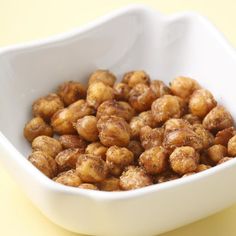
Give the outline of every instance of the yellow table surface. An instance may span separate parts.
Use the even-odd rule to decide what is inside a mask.
[[[144,1],[112,0],[46,0],[0,0],[0,47],[13,44],[42,38],[72,29],[76,27],[84,24],[114,9],[133,3],[144,3],[161,12],[169,14],[175,12],[192,10],[200,13],[208,17],[226,36],[231,43],[236,46],[236,0],[155,0]],[[67,231],[53,224],[36,209],[1,166],[0,167],[0,235],[5,236],[13,236],[17,235],[51,236],[55,235],[60,236],[69,236],[78,235]],[[206,236],[236,236],[236,204],[232,207],[210,217],[168,233],[163,234],[163,236],[197,236],[201,235]]]

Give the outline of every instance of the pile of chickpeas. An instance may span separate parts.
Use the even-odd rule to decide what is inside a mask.
[[[98,70],[90,75],[87,87],[76,81],[70,81],[59,85],[57,91],[35,101],[32,106],[33,119],[26,124],[24,130],[24,136],[32,144],[32,153],[29,157],[29,161],[43,173],[56,182],[69,186],[92,190],[115,191],[131,190],[180,178],[195,174],[232,159],[236,154],[236,131],[233,125],[233,119],[229,112],[222,106],[218,104],[211,92],[203,88],[193,79],[186,77],[177,77],[170,83],[169,87],[159,80],[151,80],[148,74],[143,71],[134,71],[125,73],[121,82],[116,82],[116,76],[107,70]]]

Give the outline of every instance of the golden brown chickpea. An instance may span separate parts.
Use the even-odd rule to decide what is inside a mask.
[[[99,190],[97,186],[93,184],[87,183],[83,183],[79,185],[79,188],[89,190]]]
[[[137,116],[133,117],[131,121],[130,122],[131,133],[131,137],[136,138],[138,138],[140,133],[141,128],[145,126],[149,126],[153,128],[156,126],[156,123],[152,115],[152,112],[150,111],[146,111],[141,113]]]
[[[203,147],[203,143],[201,139],[193,130],[189,129],[180,129],[166,134],[164,138],[163,145],[166,149],[170,151],[175,149],[177,147],[186,146],[190,146],[197,150],[201,150]]]
[[[85,116],[82,118],[77,120],[75,127],[79,135],[87,141],[92,142],[97,141],[98,139],[97,119],[95,116],[94,116]]]
[[[183,129],[192,129],[192,127],[189,123],[188,121],[181,119],[173,118],[168,120],[167,120],[164,125],[164,128],[165,134],[172,132],[176,130]]]
[[[199,157],[198,153],[194,150],[194,148],[187,146],[183,147],[179,147],[175,149],[172,153],[169,158],[172,170],[181,175],[183,175],[190,172],[194,172],[197,168],[198,167]]]
[[[157,123],[162,123],[166,121],[171,118],[180,118],[180,117],[182,114],[183,110],[182,103],[181,99],[175,96],[169,95],[165,95],[155,100],[152,104],[151,108],[154,119]]]
[[[195,90],[193,94],[191,96],[189,102],[189,110],[192,114],[197,116],[201,118],[204,118],[210,110],[212,110],[217,104],[213,96],[208,90],[204,89],[198,89],[200,90]]]
[[[193,129],[196,134],[201,138],[203,144],[203,148],[206,149],[213,145],[214,143],[214,137],[209,131],[204,128],[202,124],[195,124],[194,126],[193,124]]]
[[[100,117],[105,115],[110,116],[112,115],[124,118],[125,120],[129,122],[134,115],[135,113],[134,109],[126,102],[122,101],[109,100],[104,102],[98,107],[96,116],[99,120]]]
[[[199,84],[193,79],[186,77],[181,76],[176,78],[170,83],[170,88],[173,94],[180,97],[184,99],[188,99],[190,96],[195,90],[200,88]]]
[[[72,149],[67,149],[60,152],[59,152],[55,158],[55,160],[58,165],[60,169],[60,171],[66,171],[64,170],[74,169],[76,168],[76,164],[77,160],[82,153],[80,149],[76,148],[70,148]]]
[[[228,154],[231,156],[235,157],[236,155],[236,135],[234,135],[228,142]]]
[[[30,142],[32,142],[34,138],[35,138],[42,135],[48,136],[52,136],[53,135],[53,131],[51,127],[46,123],[44,121],[41,117],[35,117],[26,124],[24,128],[24,137]]]
[[[236,131],[234,127],[230,127],[225,129],[224,129],[218,132],[217,133],[215,137],[215,142],[216,144],[220,144],[226,146],[227,146],[228,142],[230,139],[231,138],[235,135],[236,135]]]
[[[124,171],[120,177],[120,185],[121,189],[125,190],[129,190],[136,189],[147,186],[152,184],[152,180],[147,174],[143,168],[134,166],[128,166]]]
[[[208,158],[215,164],[220,161],[220,160],[226,156],[227,156],[227,150],[225,146],[218,144],[216,145],[214,145],[207,149],[209,150],[207,150]]]
[[[106,153],[108,148],[104,146],[99,142],[94,142],[90,144],[86,147],[85,153],[87,154],[91,154],[96,156],[100,156],[104,161],[106,158]]]
[[[69,82],[65,82],[59,86],[57,93],[66,106],[67,106],[77,101],[78,100],[86,97],[86,90],[84,86],[81,83],[73,81],[67,81]]]
[[[49,155],[48,154],[41,151],[35,151],[29,156],[28,160],[38,169],[47,176],[47,177],[52,178],[57,174],[57,165],[54,159]]]
[[[87,145],[87,144],[80,136],[76,135],[63,135],[59,137],[59,141],[64,149],[75,148],[79,148],[81,150],[85,150],[85,149]]]
[[[49,95],[38,99],[33,103],[32,108],[33,114],[36,118],[38,116],[42,118],[48,122],[53,115],[53,114],[64,107],[64,105],[60,98],[57,94],[49,94]]]
[[[69,170],[64,172],[63,172],[56,176],[53,180],[58,183],[68,186],[77,187],[82,183],[80,177],[76,175],[75,170]]]
[[[142,153],[139,159],[139,162],[140,166],[144,167],[144,168],[148,174],[159,174],[165,171],[167,167],[168,163],[168,157],[166,152],[164,148],[160,146],[158,146],[149,149]]]
[[[151,108],[152,103],[156,98],[154,93],[147,84],[137,84],[131,89],[129,98],[129,102],[132,107],[138,112],[140,112],[148,110]]]
[[[100,82],[104,83],[104,84],[112,87],[114,84],[116,80],[116,76],[109,71],[107,70],[97,70],[91,74],[89,78],[89,85],[96,82]]]
[[[216,132],[224,129],[233,126],[233,119],[230,113],[222,106],[220,106],[218,105],[209,112],[205,117],[203,121],[203,127],[213,132]]]
[[[187,121],[192,125],[197,124],[201,124],[201,121],[199,117],[192,114],[187,114],[185,115],[181,118]]]
[[[32,147],[33,151],[41,151],[49,155],[53,158],[55,158],[58,153],[62,151],[62,147],[59,141],[58,140],[51,137],[45,136],[39,136],[35,138],[32,143]]]
[[[140,138],[141,144],[145,150],[150,149],[150,148],[162,145],[163,140],[164,136],[164,129],[162,128],[155,128],[153,129],[148,126],[145,126],[141,129],[140,134]]]
[[[123,78],[122,81],[123,82],[127,84],[128,84],[128,86],[132,88],[133,87],[138,84],[147,84],[147,86],[150,82],[150,78],[148,74],[145,73],[147,72],[141,71],[132,71],[127,73],[126,73]]]
[[[87,91],[87,102],[89,106],[96,108],[102,103],[107,100],[112,100],[114,97],[114,93],[113,88],[107,85],[102,82],[95,82],[91,84],[90,84]]]
[[[121,82],[116,84],[115,83],[113,90],[114,88],[114,93],[116,101],[117,100],[127,101],[129,100],[129,96],[130,88],[127,84]]]
[[[76,168],[76,174],[80,177],[83,182],[94,183],[100,182],[104,180],[107,177],[108,171],[106,164],[103,159],[99,156],[95,156],[90,154],[81,154],[78,159],[77,161]]]
[[[110,177],[106,179],[100,183],[99,184],[99,189],[103,191],[119,191],[120,189],[119,182],[120,182],[119,178],[111,177]]]
[[[134,155],[134,159],[137,160],[141,154],[142,154],[144,150],[140,142],[136,140],[131,140],[129,143],[128,147],[127,147]]]
[[[109,147],[106,153],[106,161],[109,162],[114,163],[112,164],[117,165],[121,167],[124,167],[132,164],[134,160],[134,156],[132,152],[126,148],[124,147],[113,146]]]
[[[123,167],[122,167],[118,165],[116,165],[112,162],[110,162],[106,160],[106,163],[109,173],[114,176],[118,176],[116,177],[120,176],[123,170]]]
[[[158,98],[164,95],[170,94],[171,92],[168,86],[165,85],[163,81],[157,80],[152,80],[150,84],[150,87],[151,89],[154,93],[156,98]]]
[[[227,157],[225,157],[219,161],[217,165],[219,165],[226,162],[231,160],[235,158]]]
[[[200,164],[199,164],[196,171],[199,172],[201,172],[211,168],[211,166],[210,165]]]
[[[99,131],[99,137],[102,144],[109,147],[114,145],[121,146],[126,146],[129,144],[130,138],[130,129],[129,125],[123,118],[114,116],[103,116],[98,120],[97,125],[97,127]]]

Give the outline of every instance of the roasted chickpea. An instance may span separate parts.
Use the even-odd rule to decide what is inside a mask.
[[[147,84],[147,86],[150,82],[150,78],[148,74],[145,73],[147,72],[141,71],[133,71],[126,73],[123,78],[122,81],[123,82],[129,85],[130,88],[131,86],[131,88],[138,84]]]
[[[166,121],[171,118],[180,118],[181,115],[183,110],[182,103],[181,99],[175,96],[169,95],[165,95],[155,100],[152,104],[151,108],[154,119],[157,123],[162,123]]]
[[[152,112],[150,111],[146,111],[139,114],[139,115],[132,118],[130,122],[131,133],[131,137],[136,138],[138,138],[139,137],[141,128],[145,126],[149,126],[153,128],[156,126],[156,123],[152,115]]]
[[[163,82],[159,80],[152,80],[150,84],[150,87],[151,89],[154,93],[156,98],[158,98],[164,95],[170,94],[171,92],[168,86],[165,85],[164,82]]]
[[[201,172],[211,168],[211,166],[210,165],[200,164],[199,164],[196,171],[199,172]]]
[[[145,111],[150,109],[152,104],[156,97],[154,93],[150,88],[148,85],[144,84],[140,83],[142,84],[138,84],[133,87],[130,92],[129,101],[130,105],[138,112],[140,112]]]
[[[106,160],[106,163],[108,170],[109,173],[114,176],[118,176],[116,177],[120,176],[123,170],[123,167],[120,166],[115,164],[112,162],[110,162]]]
[[[233,126],[233,119],[230,113],[222,106],[220,106],[218,105],[209,112],[205,117],[203,121],[203,127],[213,132],[216,132],[224,129]]]
[[[53,131],[51,127],[46,123],[44,121],[41,117],[35,117],[26,124],[24,128],[24,137],[30,142],[32,142],[34,138],[35,138],[42,135],[48,136],[52,136],[53,135]]]
[[[140,166],[144,167],[144,168],[148,174],[159,174],[165,171],[167,167],[168,163],[168,157],[166,152],[164,148],[160,146],[156,146],[158,147],[153,147],[149,149],[142,153],[139,159],[139,162]]]
[[[49,95],[38,99],[33,103],[32,108],[33,115],[36,117],[38,116],[42,118],[48,122],[53,115],[53,114],[64,107],[64,105],[60,98],[57,94],[49,94]]]
[[[111,162],[121,167],[124,167],[133,163],[134,159],[134,156],[132,152],[126,148],[124,147],[113,146],[109,147],[106,153],[106,160],[107,162]]]
[[[55,158],[58,153],[62,151],[62,147],[59,141],[58,140],[51,137],[45,136],[39,136],[35,138],[32,143],[32,147],[33,151],[41,151],[49,155],[53,158]]]
[[[100,156],[96,156],[89,154],[81,154],[78,159],[77,161],[76,168],[76,172],[83,182],[94,183],[100,182],[104,180],[107,176],[108,170],[106,164],[102,159]]]
[[[81,83],[73,81],[67,81],[69,82],[65,82],[58,87],[58,89],[57,93],[65,105],[67,106],[77,101],[78,100],[86,97],[86,90],[84,86]]]
[[[164,129],[162,128],[155,128],[153,129],[148,126],[145,126],[141,129],[140,134],[140,140],[142,145],[145,150],[150,149],[150,148],[162,145],[163,140],[164,136]]]
[[[187,121],[192,125],[197,124],[201,124],[201,121],[199,117],[192,114],[187,114],[185,115],[181,118]]]
[[[68,186],[77,187],[81,184],[81,180],[77,174],[76,176],[75,170],[70,170],[63,172],[56,176],[53,180],[58,183]]]
[[[184,99],[188,99],[190,96],[195,90],[200,88],[199,84],[193,79],[186,77],[181,76],[176,78],[170,83],[170,88],[173,94],[180,97]]]
[[[144,169],[143,169],[140,167],[132,166],[128,166],[124,171],[120,177],[120,185],[121,189],[125,190],[129,190],[136,189],[147,186],[152,184],[152,180],[147,174]]]
[[[55,160],[57,163],[60,169],[60,171],[66,171],[64,170],[74,169],[76,168],[76,164],[77,160],[82,153],[80,149],[76,148],[70,148],[72,149],[67,149],[60,152],[59,152],[55,158]]]
[[[190,172],[185,174],[181,177],[183,178],[196,174],[198,172]]]
[[[97,119],[95,116],[94,116],[85,116],[82,118],[77,120],[75,127],[79,135],[87,141],[92,142],[97,141],[98,139]]]
[[[98,120],[97,125],[97,127],[99,131],[99,137],[102,144],[109,147],[114,145],[121,146],[127,146],[129,142],[130,138],[130,128],[128,124],[123,118],[114,116],[103,116]]]
[[[207,151],[208,157],[212,162],[216,164],[218,162],[224,157],[227,155],[227,150],[225,146],[218,144],[216,145],[214,145],[209,148],[208,149]]]
[[[173,180],[180,178],[179,175],[174,172],[170,170],[168,170],[164,172],[153,177],[153,179],[154,183],[159,184],[157,183],[162,183]]]
[[[210,110],[212,110],[217,104],[213,96],[208,90],[204,89],[198,89],[200,90],[195,90],[193,94],[191,96],[189,102],[189,109],[192,114],[197,116],[201,118],[204,118]]]
[[[107,100],[112,100],[114,97],[114,93],[113,88],[107,85],[102,82],[95,82],[91,84],[90,84],[87,91],[87,102],[91,107],[98,108],[98,106],[102,103]]]
[[[99,189],[105,191],[119,191],[120,189],[119,182],[120,182],[119,178],[111,177],[110,177],[106,179],[100,183],[99,184]]]
[[[100,156],[104,161],[106,158],[106,153],[108,148],[104,146],[99,142],[94,142],[90,144],[86,147],[85,153],[87,154],[91,154],[96,156]]]
[[[140,142],[136,140],[131,140],[129,143],[128,147],[127,147],[134,155],[134,159],[137,160],[141,154],[142,154],[144,150]]]
[[[225,157],[223,158],[219,161],[217,165],[224,163],[233,159],[234,158],[229,157]]]
[[[56,175],[57,171],[57,165],[54,159],[49,155],[48,154],[41,151],[35,151],[29,156],[28,160],[38,169],[47,176],[47,177],[52,178]]]
[[[214,143],[214,137],[209,131],[204,128],[202,124],[195,124],[194,126],[193,124],[193,129],[196,134],[201,138],[203,144],[203,148],[206,149],[213,145]]]
[[[91,74],[89,78],[89,85],[91,85],[91,84],[96,82],[100,82],[104,83],[104,84],[112,87],[114,84],[116,80],[116,76],[114,74],[107,70],[97,70]]]
[[[128,101],[129,99],[129,93],[131,89],[130,88],[127,84],[121,82],[116,84],[115,84],[113,88],[114,90],[115,99],[117,100]]]
[[[99,190],[97,186],[93,184],[87,183],[83,183],[79,185],[79,188],[89,190]]]
[[[198,167],[199,157],[198,153],[193,148],[189,146],[184,146],[186,147],[179,147],[175,149],[172,153],[169,158],[171,166],[172,169],[177,173],[181,175],[183,175],[187,173],[196,171],[197,167]]]
[[[186,146],[190,146],[197,150],[201,150],[203,147],[203,143],[201,139],[193,130],[189,129],[180,129],[166,134],[164,138],[163,145],[167,150],[171,151],[175,149],[177,147]]]
[[[192,129],[192,127],[189,123],[188,121],[181,119],[173,118],[168,120],[167,120],[164,125],[164,128],[165,134],[172,132],[176,130],[183,129]]]
[[[112,115],[124,118],[125,120],[129,122],[134,115],[135,113],[134,109],[126,102],[122,101],[109,100],[104,102],[98,107],[96,116],[99,120],[100,117],[105,115],[110,116]]]
[[[225,129],[224,129],[218,132],[217,133],[215,137],[215,142],[216,144],[220,144],[226,146],[227,146],[228,142],[230,139],[231,138],[235,135],[236,135],[236,131],[234,127],[230,127]]]
[[[235,157],[236,155],[236,135],[234,135],[228,142],[228,154],[231,156]]]
[[[80,136],[76,135],[63,135],[59,137],[59,141],[64,149],[75,148],[79,148],[81,150],[85,150],[85,149],[87,145],[87,144]]]

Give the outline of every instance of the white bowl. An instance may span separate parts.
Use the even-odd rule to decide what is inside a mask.
[[[236,119],[235,99],[236,57],[235,52],[213,26],[205,18],[193,13],[187,13],[164,16],[148,8],[141,6],[133,6],[114,12],[86,26],[62,35],[28,44],[11,47],[0,50],[0,104],[1,110],[0,121],[0,160],[34,203],[47,217],[57,224],[69,230],[85,234],[98,235],[151,235],[165,232],[205,217],[233,204],[236,200],[236,159],[201,173],[186,178],[127,192],[109,192],[89,191],[68,187],[55,183],[47,178],[25,159],[31,150],[23,137],[22,130],[25,123],[30,117],[31,103],[37,98],[55,89],[60,82],[73,79],[81,81],[85,81],[89,73],[98,68],[107,68],[119,75],[132,69],[145,69],[153,79],[159,78],[167,82],[176,76],[183,75],[190,76],[197,79],[202,85],[212,91],[219,102],[224,104]]]

